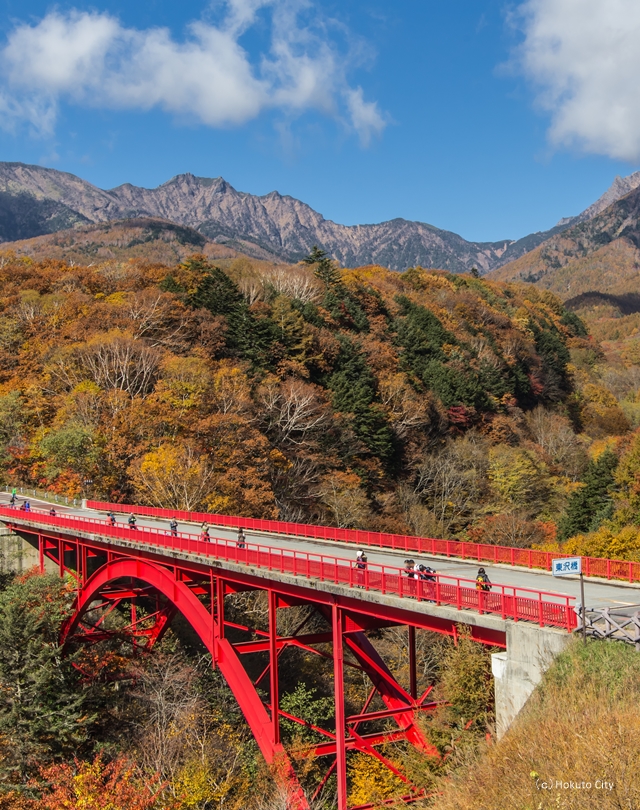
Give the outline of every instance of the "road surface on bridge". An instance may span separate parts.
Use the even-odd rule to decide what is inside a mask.
[[[492,565],[485,562],[483,566],[487,572],[492,583],[576,597],[576,604],[580,604],[580,586],[577,578],[557,577],[546,571],[501,565]],[[355,560],[356,547],[338,541],[304,538],[244,529],[247,542],[314,554],[324,554],[351,561]],[[640,585],[591,578],[585,580],[585,601],[589,609],[603,608],[607,607],[621,609],[637,607],[640,602]],[[439,573],[462,578],[475,579],[479,564],[467,560],[449,559],[438,556],[423,555],[414,559],[430,565]],[[369,563],[402,567],[407,554],[401,551],[374,549],[367,547],[366,552]],[[85,509],[53,504],[58,514],[91,518],[105,518],[105,514],[92,509]],[[210,523],[211,536],[235,543],[237,530]],[[147,527],[168,530],[168,520],[136,516],[139,528]],[[179,532],[199,534],[199,525],[191,523],[180,523]],[[52,504],[35,498],[29,498],[30,503],[37,509],[49,508]],[[118,525],[127,526],[127,514],[116,515]],[[9,501],[9,494],[0,494],[0,504],[7,505]]]

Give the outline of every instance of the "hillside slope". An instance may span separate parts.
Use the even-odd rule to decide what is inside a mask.
[[[434,445],[474,429],[498,441],[517,441],[524,410],[542,403],[559,406],[572,395],[567,346],[587,344],[579,327],[551,295],[528,294],[465,276],[414,270],[402,275],[375,267],[343,272],[337,281],[323,284],[308,267],[247,266],[247,260],[232,262],[226,272],[200,256],[173,267],[133,260],[70,267],[58,261],[5,258],[0,267],[0,468],[8,479],[78,494],[90,478],[94,493],[112,499],[138,498],[243,515],[337,521],[342,525],[397,527],[404,524],[407,497],[398,495],[402,482],[415,485],[417,470]],[[165,491],[165,472],[192,482],[183,493]],[[447,527],[462,525],[469,515],[466,505],[462,513],[446,514]]]
[[[228,244],[219,244],[209,239],[195,229],[157,218],[139,217],[130,219],[97,224],[86,224],[53,233],[22,240],[0,244],[0,256],[8,257],[12,255],[29,257],[35,260],[56,260],[76,264],[93,264],[109,260],[126,261],[139,259],[154,263],[174,264],[196,252],[218,261],[233,259],[243,256],[242,252]],[[264,250],[261,258],[269,261],[273,256]],[[235,244],[237,248],[243,248],[239,239]]]
[[[565,300],[593,290],[619,294],[637,291],[640,266],[640,188],[636,188],[590,220],[582,222],[551,238],[527,255],[492,272],[491,277],[497,280],[530,282],[554,292]]]
[[[464,768],[457,772],[430,806],[435,810],[521,810],[527,808],[577,810],[615,810],[640,807],[640,780],[638,774],[640,743],[640,657],[633,648],[618,642],[592,642],[584,648],[579,642],[557,659],[505,737]]]

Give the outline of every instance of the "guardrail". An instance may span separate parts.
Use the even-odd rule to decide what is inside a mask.
[[[16,496],[24,500],[32,497],[49,502],[72,507],[78,507],[81,503],[82,499],[62,495],[43,489],[26,486],[16,486]],[[3,487],[8,496],[12,488],[5,484]]]
[[[636,650],[640,650],[640,605],[629,605],[619,608],[603,608],[582,610],[582,608],[575,608],[577,618],[576,633],[584,632],[583,627],[583,615],[586,615],[586,635],[601,640],[616,640],[635,645]]]
[[[339,528],[187,511],[135,505],[126,505],[87,500],[87,508],[124,513],[134,512],[139,515],[168,519],[174,517],[182,522],[208,523],[224,526],[287,535],[345,542],[370,547],[387,548],[408,553],[461,558],[483,563],[503,564],[551,571],[552,560],[572,556],[562,553],[456,541]],[[635,582],[640,582],[640,562],[613,560],[598,558],[582,557],[584,575]]]
[[[219,538],[202,540],[190,533],[180,532],[176,534],[154,527],[143,527],[134,530],[123,526],[113,526],[106,520],[81,516],[51,516],[47,511],[34,509],[28,512],[0,506],[0,519],[12,526],[34,522],[55,528],[98,533],[108,539],[122,539],[136,543],[159,546],[176,551],[198,555],[335,584],[342,584],[354,589],[354,596],[361,589],[432,603],[497,615],[505,619],[534,621],[541,626],[561,627],[572,633],[576,622],[573,596],[506,585],[495,584],[491,592],[478,591],[474,580],[440,574],[435,574],[435,582],[408,577],[400,567],[369,563],[365,570],[354,568],[353,561],[333,556],[274,547],[248,542],[242,548],[232,541]]]

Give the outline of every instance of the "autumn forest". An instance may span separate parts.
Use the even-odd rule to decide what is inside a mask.
[[[589,326],[548,290],[414,267],[401,274],[376,266],[340,270],[315,247],[305,261],[290,267],[242,257],[215,261],[196,254],[173,267],[132,258],[83,266],[6,254],[0,260],[0,466],[2,482],[63,495],[375,530],[640,560],[640,371],[636,356],[599,345]],[[262,762],[223,681],[210,668],[187,628],[175,625],[150,660],[137,659],[125,645],[106,645],[94,660],[61,658],[53,640],[74,596],[71,584],[54,577],[8,572],[0,582],[0,683],[9,700],[0,709],[0,808],[102,808],[111,810],[165,808],[276,810],[284,800]],[[465,767],[492,727],[489,652],[463,638],[457,643],[419,631],[420,689],[435,683],[435,694],[449,704],[431,719],[426,733],[444,757],[434,764],[398,748],[388,754],[429,792]],[[331,675],[302,650],[290,649],[282,705],[319,727],[332,718]],[[377,761],[359,754],[348,761],[353,802],[383,801],[403,788]],[[379,643],[401,681],[408,667],[406,642],[393,631],[380,631]],[[232,611],[266,623],[266,606],[239,594]],[[350,672],[345,695],[357,707],[367,696],[361,677]],[[289,744],[312,732],[283,724]],[[314,779],[314,762],[304,763],[302,781]],[[330,790],[318,808],[331,808]]]

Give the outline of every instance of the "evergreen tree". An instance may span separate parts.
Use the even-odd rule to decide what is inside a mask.
[[[558,535],[561,540],[589,531],[597,530],[604,519],[611,516],[612,505],[611,498],[611,492],[614,482],[614,472],[618,464],[618,459],[613,451],[607,450],[595,461],[590,461],[583,479],[584,486],[572,494],[568,501],[567,510],[559,522]]]
[[[314,245],[311,251],[302,261],[308,265],[315,265],[315,275],[328,287],[332,287],[340,284],[340,276],[338,271],[333,262],[329,257],[327,252]]]
[[[235,283],[218,267],[206,265],[198,265],[197,269],[202,273],[195,290],[187,296],[186,302],[190,307],[207,309],[211,314],[223,316],[227,324],[226,342],[229,349],[256,366],[263,367],[270,365],[272,346],[278,337],[276,325],[268,318],[255,318],[249,309],[245,299]]]
[[[423,369],[427,362],[433,359],[444,360],[445,356],[441,347],[446,343],[453,345],[457,343],[455,336],[447,330],[436,316],[427,308],[414,303],[405,296],[398,296],[396,300],[401,308],[401,316],[395,322],[398,343],[403,347],[403,361],[421,378]]]
[[[353,424],[354,432],[371,453],[385,462],[389,461],[393,451],[393,443],[392,434],[381,406],[377,401],[376,381],[364,358],[355,345],[349,339],[339,338],[341,343],[341,352],[336,365],[336,369],[329,379],[328,386],[333,393],[333,406],[336,411],[354,415]]]
[[[89,725],[95,720],[86,710],[86,695],[69,660],[64,658],[58,640],[61,624],[68,612],[73,593],[59,577],[35,575],[13,583],[0,593],[0,689],[2,696],[0,703],[0,737],[2,752],[0,775],[5,784],[21,784],[36,768],[61,755],[75,755],[87,738]]]
[[[396,300],[400,304],[402,317],[397,318],[394,324],[397,336],[397,341],[402,347],[402,364],[420,379],[426,388],[434,392],[446,408],[462,404],[473,407],[488,407],[488,401],[475,370],[470,367],[462,368],[449,364],[443,348],[445,344],[460,346],[459,342],[453,334],[446,329],[438,318],[427,308],[414,303],[404,296],[399,296]],[[492,379],[492,387],[497,389],[498,383]]]
[[[571,384],[567,370],[567,365],[570,360],[570,354],[561,335],[553,325],[546,325],[540,326],[530,320],[529,325],[534,335],[536,348],[542,360],[545,379],[545,398],[552,401],[560,401],[565,395],[571,391]]]

